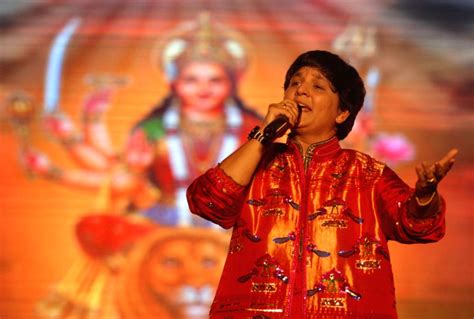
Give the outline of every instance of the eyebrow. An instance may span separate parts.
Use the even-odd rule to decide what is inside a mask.
[[[318,69],[318,72],[316,76],[313,77],[318,80],[323,80],[327,81],[328,84],[330,88],[333,92],[337,92],[337,90],[334,86],[331,81],[324,76],[322,74]],[[303,74],[299,71],[295,73],[291,78],[292,79],[296,77],[301,77],[302,75]]]
[[[296,72],[292,77],[292,78],[297,77],[301,77],[302,75],[302,73],[300,72]],[[325,77],[324,77],[318,72],[319,73],[315,76],[314,77],[314,78],[319,79],[325,79]]]

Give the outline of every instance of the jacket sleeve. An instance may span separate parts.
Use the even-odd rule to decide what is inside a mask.
[[[245,197],[245,193],[246,187],[238,184],[231,178],[218,166],[208,170],[209,171],[197,178],[187,189],[187,200],[191,212],[204,218],[226,229],[231,228],[236,222],[240,214],[240,210]]]
[[[375,193],[377,204],[377,209],[380,215],[383,229],[387,239],[395,240],[402,243],[422,243],[435,242],[441,239],[445,233],[445,200],[439,195],[439,203],[431,216],[424,218],[415,218],[409,211],[409,202],[414,199],[414,189],[405,184],[390,168],[385,167],[381,177],[377,183],[375,189]]]

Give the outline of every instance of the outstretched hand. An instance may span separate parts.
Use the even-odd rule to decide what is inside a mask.
[[[421,199],[429,197],[435,192],[440,181],[445,177],[452,167],[455,161],[455,158],[458,153],[458,149],[451,149],[442,159],[431,164],[424,162],[416,166],[416,172],[418,176],[418,179],[415,186],[415,193],[418,198]]]

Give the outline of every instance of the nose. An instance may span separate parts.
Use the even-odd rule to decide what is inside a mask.
[[[204,82],[201,82],[197,85],[198,91],[201,95],[202,93],[207,91],[209,86],[208,84]]]
[[[196,267],[195,263],[187,263],[185,267],[182,272],[182,280],[189,285],[198,288],[208,285],[217,286],[219,278],[218,276],[209,275],[209,270],[201,267]]]
[[[300,96],[304,95],[309,96],[308,86],[309,85],[305,83],[301,83],[297,88],[296,93],[296,95]]]

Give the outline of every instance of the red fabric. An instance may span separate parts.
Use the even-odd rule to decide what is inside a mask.
[[[240,318],[260,315],[264,318],[396,318],[394,286],[387,241],[392,240],[408,243],[438,241],[444,234],[444,201],[436,217],[418,220],[407,216],[408,201],[414,192],[393,171],[366,155],[355,151],[340,149],[338,141],[334,139],[313,149],[313,157],[306,170],[300,153],[292,142],[286,150],[269,149],[248,188],[238,185],[217,166],[193,182],[187,193],[191,211],[226,228],[234,227],[226,263],[211,311],[211,318]]]

